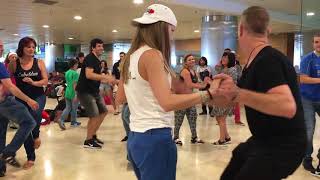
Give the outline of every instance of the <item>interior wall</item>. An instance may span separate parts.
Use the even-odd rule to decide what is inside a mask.
[[[286,55],[289,53],[287,53],[288,43],[287,45],[288,39],[288,34],[286,33],[282,33],[280,34],[271,34],[269,37],[269,41],[272,46],[273,47],[277,49]]]
[[[175,41],[175,45],[176,51],[201,51],[201,39],[189,39],[187,40],[179,40]]]
[[[290,39],[294,37],[289,34],[290,33],[281,33],[279,34],[271,34],[269,37],[269,42],[272,46],[273,47],[277,49],[286,55],[290,56],[291,60],[293,57],[291,57],[293,53],[293,48],[290,47],[293,46],[293,41]],[[201,39],[190,39],[186,40],[179,40],[175,41],[176,51],[195,52],[200,52],[201,50]],[[240,59],[241,62],[243,62],[243,59]]]
[[[272,34],[269,36],[270,44],[275,48],[279,50],[285,54],[287,54],[287,43],[288,37],[287,33],[282,33],[280,34]],[[185,50],[196,51],[201,51],[201,39],[189,39],[187,40],[179,40],[175,41],[176,50],[187,51]]]

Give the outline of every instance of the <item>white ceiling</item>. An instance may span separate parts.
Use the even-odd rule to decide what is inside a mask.
[[[97,37],[101,38],[106,42],[127,40],[132,37],[134,30],[130,23],[132,19],[141,15],[147,6],[157,1],[145,0],[145,3],[141,5],[134,5],[131,0],[76,0],[54,0],[59,2],[53,5],[34,4],[31,0],[1,0],[0,15],[0,29],[5,29],[0,31],[0,37],[7,44],[16,44],[21,37],[32,35],[39,43],[47,42],[60,43],[88,43],[90,39]],[[283,32],[298,31],[300,27],[299,24],[300,0],[203,0],[160,0],[161,3],[169,4],[177,16],[178,22],[178,27],[175,35],[177,39],[191,39],[200,37],[200,33],[194,33],[194,30],[200,29],[202,15],[217,14],[240,15],[242,10],[251,5],[260,5],[266,7],[270,10],[273,17],[271,27],[275,33]],[[74,15],[81,15],[83,18],[80,22],[73,19]],[[51,27],[47,30],[41,26],[47,24]],[[112,33],[112,29],[117,29],[119,33]],[[74,40],[68,40],[69,36],[75,38]],[[320,7],[316,11],[320,14]],[[20,34],[16,37],[12,34]],[[315,2],[320,0],[309,0]]]

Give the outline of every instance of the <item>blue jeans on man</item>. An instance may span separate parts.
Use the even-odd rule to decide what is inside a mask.
[[[19,102],[12,96],[8,96],[4,101],[0,102],[0,152],[4,157],[15,156],[16,152],[22,145],[35,127],[36,123],[34,119],[31,115],[28,110],[23,104]],[[18,124],[19,124],[19,128],[13,138],[11,142],[6,146],[6,138],[7,126],[9,119]]]
[[[316,112],[320,117],[320,102],[313,102],[307,99],[302,97],[302,106],[303,104],[305,122],[307,134],[307,147],[304,160],[304,163],[311,164],[312,162],[312,156],[311,156],[313,152],[313,137],[315,129],[316,119]],[[319,159],[320,152],[318,152],[318,157]]]

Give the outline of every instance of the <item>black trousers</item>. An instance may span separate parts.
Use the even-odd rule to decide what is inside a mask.
[[[256,141],[251,137],[244,143],[239,144],[233,151],[231,160],[224,171],[220,179],[223,180],[280,180],[287,177],[295,172],[295,171],[300,165],[302,161],[305,151],[305,142],[291,143],[285,142],[272,145],[262,142]]]

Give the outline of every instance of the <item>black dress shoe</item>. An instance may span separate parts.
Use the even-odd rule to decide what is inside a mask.
[[[311,172],[315,171],[315,169],[312,164],[312,159],[304,159],[303,161],[303,165],[304,169]]]

